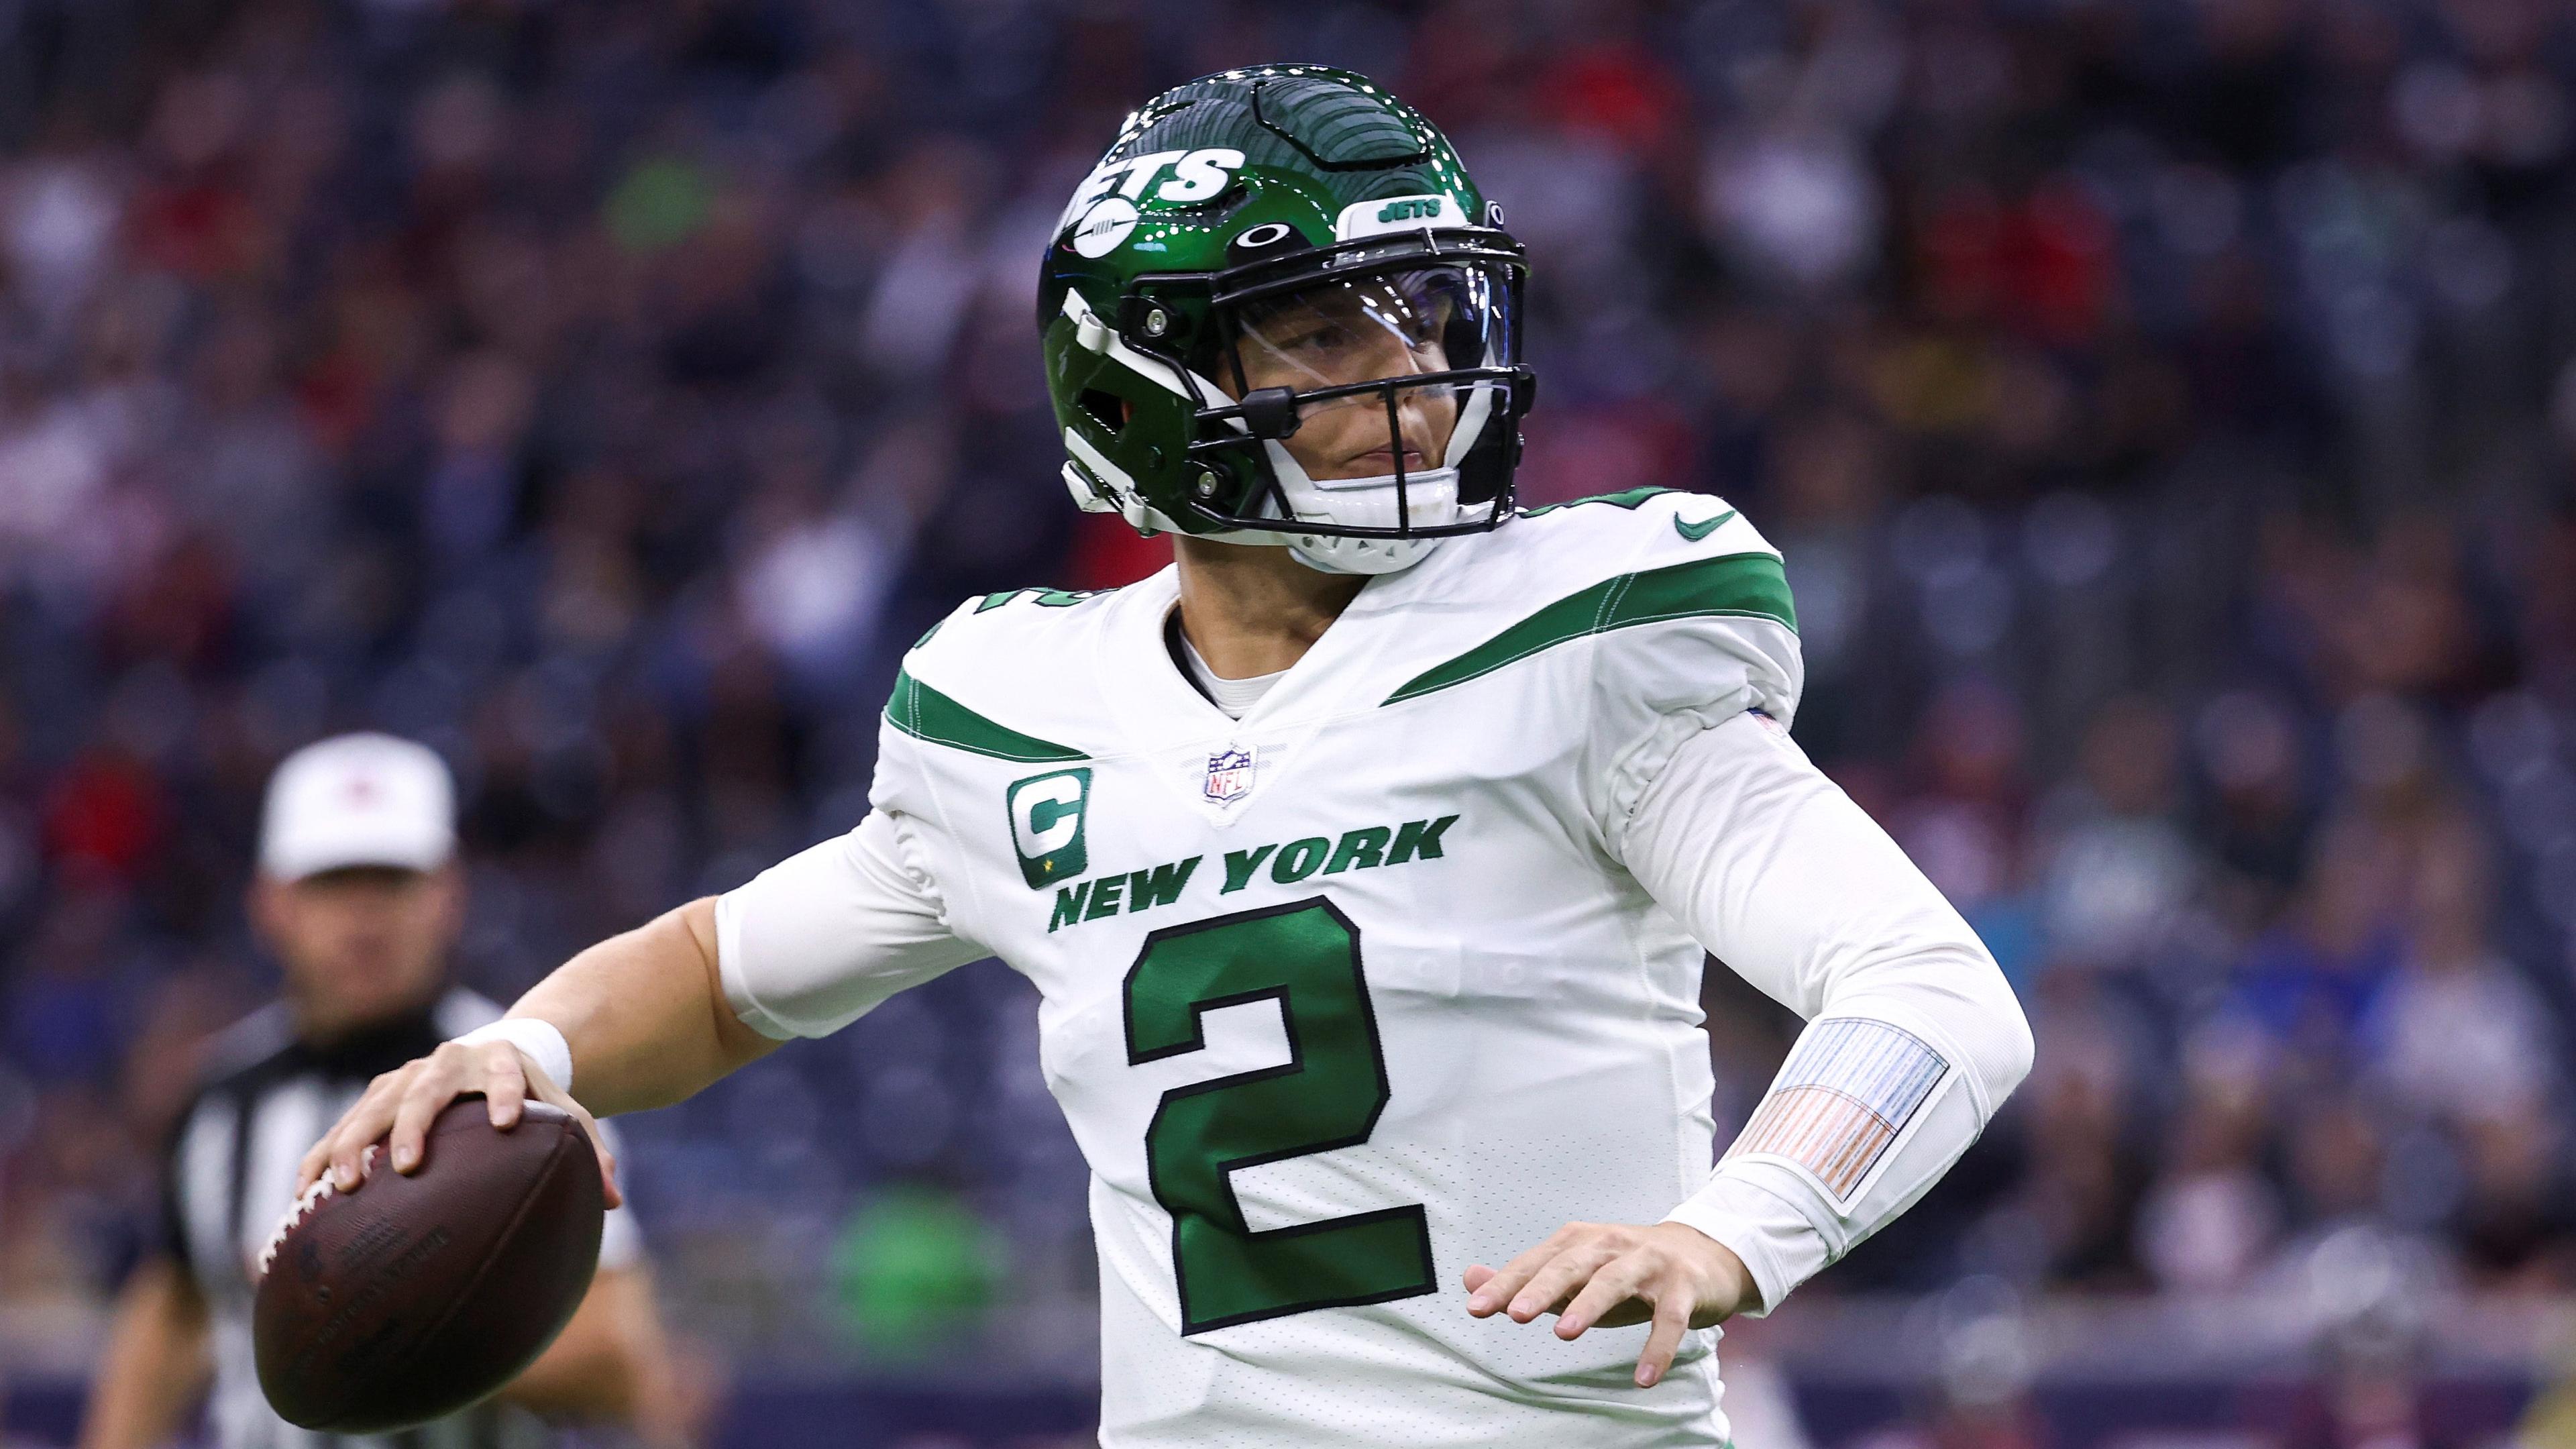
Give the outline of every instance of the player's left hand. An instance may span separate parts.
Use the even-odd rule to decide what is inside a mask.
[[[1479,1263],[1464,1273],[1470,1315],[1482,1318],[1501,1310],[1523,1325],[1544,1313],[1557,1313],[1556,1335],[1569,1342],[1595,1326],[1620,1326],[1651,1321],[1653,1326],[1634,1374],[1639,1387],[1652,1387],[1668,1371],[1685,1329],[1711,1327],[1757,1300],[1757,1290],[1741,1259],[1729,1248],[1678,1222],[1644,1226],[1577,1222],[1568,1224],[1498,1271]]]

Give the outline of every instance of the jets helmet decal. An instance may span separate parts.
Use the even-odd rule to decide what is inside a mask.
[[[1525,256],[1437,128],[1365,76],[1319,66],[1278,65],[1223,72],[1171,89],[1139,108],[1066,204],[1044,262],[1039,311],[1049,390],[1067,454],[1064,479],[1080,507],[1118,513],[1137,528],[1291,547],[1308,564],[1332,572],[1379,573],[1409,566],[1445,536],[1491,528],[1510,517],[1520,422],[1535,398],[1535,377],[1518,355]]]

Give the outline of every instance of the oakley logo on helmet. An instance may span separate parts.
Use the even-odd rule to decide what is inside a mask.
[[[1306,246],[1304,239],[1293,227],[1281,222],[1271,222],[1249,228],[1235,236],[1226,246],[1225,258],[1228,265],[1240,265],[1274,256],[1282,256]]]
[[[1469,213],[1452,198],[1436,193],[1369,200],[1348,205],[1340,212],[1335,225],[1336,241],[1346,241],[1393,232],[1414,231],[1433,225],[1455,225]]]
[[[1097,205],[1114,195],[1132,204],[1146,199],[1148,188],[1168,170],[1171,176],[1151,191],[1151,200],[1178,205],[1191,205],[1211,200],[1223,193],[1245,161],[1244,152],[1233,148],[1203,148],[1189,151],[1162,151],[1104,161],[1086,177],[1059,220],[1058,231],[1093,211]],[[1114,241],[1100,251],[1083,253],[1097,257],[1116,245]]]

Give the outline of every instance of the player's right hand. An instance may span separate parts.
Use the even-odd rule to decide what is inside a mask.
[[[360,1098],[305,1156],[299,1169],[298,1194],[328,1173],[337,1192],[357,1191],[371,1168],[372,1144],[385,1137],[393,1170],[408,1174],[420,1165],[427,1129],[442,1108],[460,1096],[479,1093],[485,1097],[492,1126],[505,1132],[517,1124],[524,1103],[530,1096],[570,1112],[590,1138],[599,1159],[606,1205],[613,1209],[623,1203],[615,1178],[615,1159],[602,1138],[596,1120],[518,1047],[507,1041],[491,1040],[467,1044],[448,1041],[430,1054],[375,1078]]]

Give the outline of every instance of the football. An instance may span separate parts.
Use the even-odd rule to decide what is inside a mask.
[[[600,1171],[591,1142],[569,1113],[531,1100],[512,1131],[495,1131],[479,1096],[450,1103],[431,1124],[420,1168],[406,1176],[383,1166],[384,1142],[372,1148],[374,1169],[360,1190],[344,1195],[319,1182],[296,1203],[263,1253],[253,1312],[255,1359],[260,1386],[279,1415],[302,1428],[340,1433],[380,1432],[446,1415],[496,1391],[533,1361],[570,1318],[593,1278],[605,1216]]]

